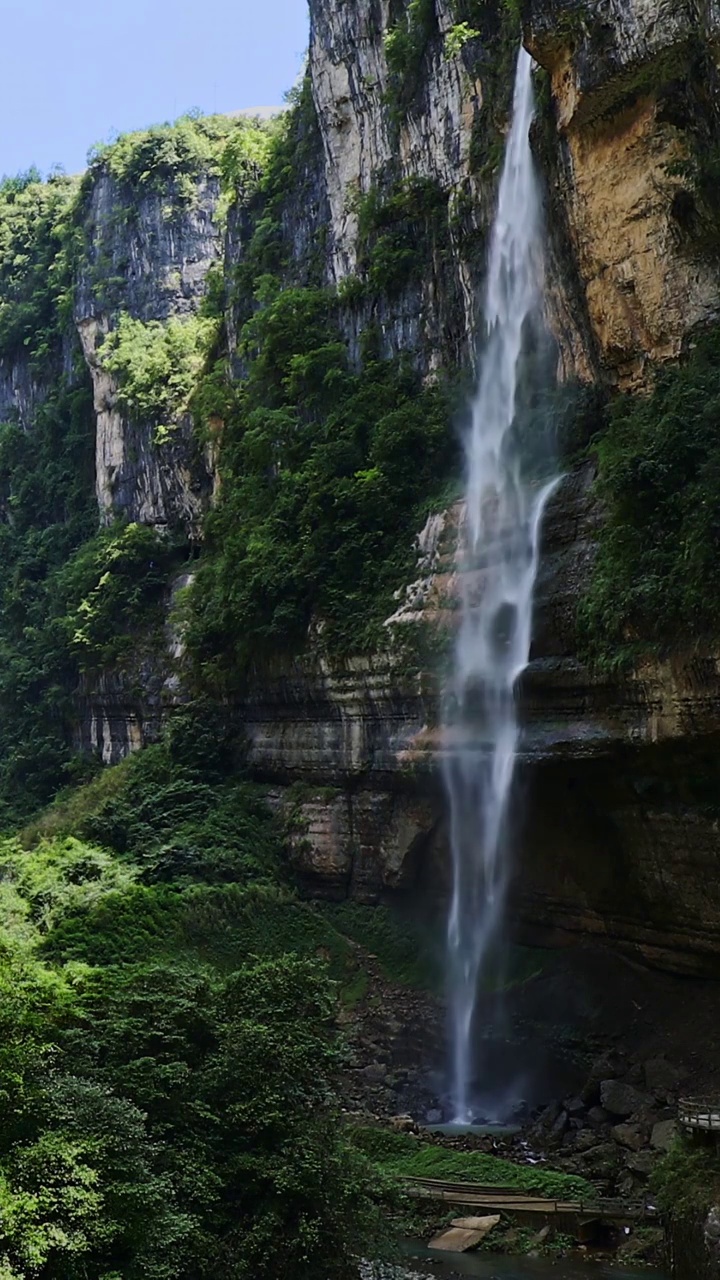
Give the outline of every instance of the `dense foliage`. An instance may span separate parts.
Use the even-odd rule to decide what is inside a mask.
[[[71,284],[72,214],[79,187],[78,180],[59,175],[43,183],[37,171],[30,170],[26,174],[0,182],[0,356],[8,356],[21,349],[29,356],[32,367],[38,371],[46,360],[57,356],[56,345],[62,323],[67,320],[71,303]]]
[[[336,997],[326,963],[349,990],[355,976],[358,950],[324,913],[296,900],[281,870],[282,835],[258,791],[238,777],[238,742],[204,706],[178,713],[163,742],[61,799],[20,836],[0,841],[0,1090],[5,1108],[0,1146],[0,1261],[11,1280],[83,1280],[88,1276],[177,1280],[184,1276],[301,1280],[351,1277],[357,1251],[377,1245],[380,1221],[364,1159],[344,1140],[335,1115],[334,1081],[346,1057],[336,1027]]]
[[[437,182],[424,178],[399,180],[386,194],[374,188],[363,198],[358,207],[358,272],[369,296],[383,295],[392,298],[410,284],[420,282],[435,257],[440,269],[449,252],[448,195]]]
[[[720,524],[717,517],[720,494],[720,333],[716,330],[703,337],[685,363],[658,372],[654,391],[647,397],[620,397],[612,403],[608,426],[595,445],[599,467],[598,489],[608,513],[594,573],[580,613],[590,655],[606,663],[626,662],[674,644],[700,642],[716,633],[720,620]]]
[[[191,396],[217,333],[217,321],[201,316],[173,317],[164,322],[152,321],[144,323],[122,312],[115,327],[106,337],[98,356],[101,366],[113,375],[119,390],[118,401],[133,420],[155,423],[155,443],[163,443],[173,431],[179,419],[188,409]]]
[[[208,553],[199,570],[189,642],[200,657],[206,678],[228,669],[243,670],[251,656],[304,645],[312,617],[323,626],[323,643],[338,649],[360,648],[392,608],[392,594],[410,563],[414,533],[422,526],[424,512],[448,473],[454,447],[446,397],[439,387],[423,389],[416,375],[399,363],[376,359],[368,344],[362,374],[352,369],[337,327],[334,298],[327,291],[289,288],[276,292],[244,327],[241,344],[249,375],[233,389],[222,443],[220,501],[206,522]]]
[[[182,562],[183,546],[146,528],[121,524],[98,534],[94,478],[94,422],[90,379],[72,329],[73,276],[87,249],[83,224],[85,202],[98,166],[137,190],[167,188],[176,202],[190,199],[200,181],[214,176],[227,187],[227,199],[257,183],[272,131],[246,120],[184,118],[177,123],[122,137],[96,152],[91,172],[82,182],[56,175],[43,183],[35,170],[0,183],[0,364],[6,362],[19,386],[18,405],[0,425],[0,542],[4,571],[0,592],[0,818],[11,819],[46,801],[73,770],[69,747],[73,699],[81,673],[129,660],[157,645],[160,608],[172,568]],[[118,381],[120,405],[131,418],[150,423],[158,447],[167,442],[184,411],[217,329],[217,320],[204,316],[145,324],[123,313],[102,347],[101,361]]]
[[[175,201],[190,203],[196,198],[198,180],[222,176],[235,179],[242,174],[247,180],[256,177],[266,157],[268,132],[250,119],[221,115],[205,116],[190,112],[174,122],[157,125],[145,130],[122,134],[115,141],[96,145],[90,152],[90,174],[102,165],[120,183],[127,184],[140,191],[144,189],[172,195]]]

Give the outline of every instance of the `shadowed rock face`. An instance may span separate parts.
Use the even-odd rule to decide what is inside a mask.
[[[535,652],[522,687],[523,736],[517,789],[516,862],[512,909],[521,938],[555,946],[590,933],[650,962],[686,973],[720,971],[720,880],[717,875],[720,776],[720,669],[711,655],[647,666],[624,680],[594,677],[575,659],[574,604],[592,558],[592,532],[599,515],[589,492],[592,477],[585,466],[568,478],[551,505],[545,532],[544,575],[538,607]],[[310,795],[297,803],[293,860],[311,894],[374,901],[388,891],[416,887],[438,900],[448,891],[448,857],[444,799],[439,778],[438,671],[407,674],[391,645],[387,654],[332,670],[309,661],[271,679],[258,680],[244,713],[255,769],[266,780],[336,788],[331,802]],[[409,627],[421,625],[418,597],[424,598],[425,623],[440,629],[448,625],[447,594],[453,589],[448,535],[430,558],[430,574],[413,585]]]

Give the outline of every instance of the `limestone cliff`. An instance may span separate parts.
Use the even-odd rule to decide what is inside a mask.
[[[145,323],[196,314],[204,295],[208,270],[221,259],[222,235],[217,216],[220,188],[218,179],[201,174],[181,193],[172,179],[148,189],[115,179],[107,166],[99,160],[89,174],[83,230],[86,244],[76,279],[74,319],[93,381],[96,418],[96,493],[102,520],[108,522],[118,516],[156,526],[179,525],[197,537],[211,482],[208,471],[194,441],[190,419],[184,415],[169,441],[159,447],[154,437],[155,421],[133,420],[119,403],[117,381],[97,357],[106,335],[114,329],[121,312]]]
[[[84,181],[74,273],[74,316],[54,356],[70,368],[76,328],[94,388],[97,506],[103,524],[121,516],[198,543],[217,477],[186,410],[169,424],[151,413],[131,412],[103,353],[124,317],[151,326],[198,315],[216,267],[225,287],[223,362],[235,377],[243,376],[248,351],[237,348],[240,331],[272,292],[263,273],[268,266],[285,285],[332,291],[352,369],[361,368],[369,332],[381,357],[403,356],[428,383],[473,366],[487,241],[507,116],[512,62],[519,35],[515,5],[458,0],[406,5],[393,0],[310,0],[309,93],[285,187],[269,199],[242,175],[223,201],[217,164],[206,157],[129,175],[107,154],[95,161]],[[593,487],[593,462],[586,457],[569,467],[547,514],[532,662],[522,685],[524,820],[517,836],[516,920],[527,935],[557,942],[590,932],[657,963],[689,971],[719,967],[720,927],[715,756],[720,732],[720,682],[716,652],[675,653],[620,676],[584,668],[578,660],[577,605],[593,567],[603,512]],[[645,393],[659,363],[675,360],[720,313],[720,267],[707,242],[715,211],[702,165],[720,139],[717,76],[720,11],[706,0],[525,0],[524,39],[539,63],[535,147],[547,194],[549,326],[555,342],[550,358],[561,380]],[[452,631],[453,549],[460,509],[435,510],[417,541],[417,566],[374,650],[334,659],[323,649],[317,628],[296,653],[259,654],[229,701],[242,722],[251,766],[293,818],[292,859],[309,893],[371,901],[414,884],[441,896],[448,867],[437,728],[443,647]],[[112,762],[154,737],[167,705],[180,695],[173,665],[181,646],[169,635],[165,651],[139,655],[135,670],[86,672],[75,691],[75,742]],[[21,353],[0,362],[0,412],[29,427],[44,387]]]
[[[586,932],[603,935],[653,961],[688,970],[715,966],[720,936],[720,899],[716,894],[716,811],[699,798],[713,784],[715,743],[720,728],[716,658],[676,657],[620,677],[592,675],[578,664],[575,614],[592,562],[601,511],[592,493],[593,465],[586,463],[565,479],[548,515],[533,659],[523,689],[527,819],[518,840],[517,912],[531,936],[558,939]],[[526,42],[550,77],[551,97],[538,148],[548,176],[552,232],[550,320],[559,344],[561,370],[641,389],[656,362],[676,358],[699,328],[718,317],[720,291],[717,265],[703,249],[701,208],[690,175],[701,138],[718,136],[711,88],[717,18],[711,7],[556,4],[538,0],[527,9]],[[444,883],[443,803],[436,773],[437,673],[411,672],[385,655],[330,672],[310,662],[257,689],[246,711],[254,761],[263,777],[337,786],[332,821],[317,821],[317,801],[309,797],[307,841],[297,860],[319,892],[376,894],[414,877]],[[458,199],[467,190],[479,224],[486,227],[493,183],[471,171],[472,131],[485,90],[466,68],[479,65],[477,47],[449,61],[441,51],[451,12],[441,3],[425,54],[421,91],[393,134],[386,109],[388,72],[379,33],[388,16],[369,4],[354,9],[314,0],[310,70],[324,143],[330,212],[328,273],[339,280],[358,269],[355,191],[364,191],[393,164],[405,175],[433,175]],[[451,545],[438,534],[452,517],[436,523],[434,546],[420,545],[420,577],[389,629],[398,633],[407,620],[445,627],[443,601],[452,572]],[[387,344],[430,347],[427,368],[448,354],[448,325],[432,330],[440,311],[432,266],[419,293],[407,295],[413,319],[379,301]],[[450,257],[466,307],[462,326],[470,334],[482,267]],[[700,64],[709,74],[705,101],[693,80]]]
[[[708,260],[697,235],[701,218],[695,193],[687,187],[687,170],[694,154],[717,138],[717,66],[718,16],[714,6],[704,3],[594,3],[533,0],[527,7],[526,44],[550,77],[557,138],[559,194],[567,214],[592,326],[611,377],[623,386],[641,386],[649,363],[678,356],[692,331],[717,317],[720,280],[717,263]]]

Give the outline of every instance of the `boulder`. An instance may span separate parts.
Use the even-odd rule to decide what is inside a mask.
[[[616,1079],[605,1079],[600,1086],[600,1096],[602,1107],[612,1115],[624,1118],[654,1108],[654,1099],[647,1094],[642,1092],[632,1085]]]
[[[595,1131],[591,1129],[586,1129],[579,1133],[576,1140],[575,1149],[579,1152],[585,1152],[599,1145],[601,1141],[600,1135]]]
[[[370,1083],[380,1083],[384,1082],[387,1071],[387,1064],[377,1062],[369,1064],[360,1070],[360,1074]]]
[[[662,1120],[655,1124],[652,1129],[650,1139],[651,1146],[656,1150],[665,1152],[669,1150],[678,1134],[678,1125],[676,1120]]]
[[[390,1128],[395,1132],[408,1133],[417,1131],[417,1126],[415,1121],[412,1116],[406,1114],[392,1117],[390,1121]]]
[[[657,1154],[651,1150],[646,1149],[641,1151],[629,1154],[626,1162],[629,1169],[634,1173],[644,1178],[649,1176],[653,1170],[657,1161]]]
[[[609,1051],[600,1057],[593,1065],[580,1096],[586,1106],[597,1104],[600,1099],[600,1087],[603,1080],[615,1079],[623,1075],[626,1069],[626,1058],[614,1051]]]
[[[583,1154],[583,1162],[593,1175],[601,1177],[610,1177],[615,1174],[622,1160],[621,1152],[617,1144],[613,1142],[603,1142]]]
[[[486,1236],[500,1221],[500,1214],[495,1215],[469,1216],[452,1220],[451,1225],[453,1227],[469,1230],[482,1231]]]
[[[429,1242],[428,1248],[436,1251],[463,1252],[476,1248],[489,1233],[500,1221],[500,1214],[479,1218],[468,1218],[455,1220],[450,1229],[446,1229]]]
[[[551,1127],[548,1134],[548,1142],[560,1142],[565,1134],[569,1124],[569,1119],[566,1111],[562,1110]]]
[[[613,1127],[611,1131],[614,1141],[620,1145],[636,1152],[641,1150],[647,1143],[647,1130],[640,1125],[632,1123],[623,1123]]]
[[[564,1108],[571,1117],[577,1117],[585,1111],[585,1104],[582,1099],[578,1097],[574,1097],[565,1101]]]
[[[600,1128],[612,1122],[612,1118],[609,1112],[599,1106],[595,1106],[590,1108],[587,1114],[587,1119],[589,1124],[596,1128]]]
[[[537,1121],[537,1128],[548,1129],[554,1125],[563,1110],[562,1105],[556,1101],[548,1104],[540,1114]]]
[[[715,1253],[720,1252],[720,1207],[714,1205],[709,1211],[704,1226],[704,1237],[707,1248]]]

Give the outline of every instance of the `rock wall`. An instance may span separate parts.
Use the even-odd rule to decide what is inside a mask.
[[[720,660],[716,652],[672,655],[624,677],[586,671],[578,661],[577,601],[591,570],[602,512],[594,494],[592,464],[571,468],[550,505],[545,529],[532,661],[521,688],[523,827],[516,832],[515,918],[525,936],[558,942],[593,933],[647,960],[687,972],[716,971],[720,962],[720,891],[716,759],[720,732]],[[516,33],[508,24],[509,6],[488,3],[468,39],[453,40],[458,6],[437,0],[414,65],[412,93],[389,66],[385,33],[405,12],[396,0],[311,0],[310,80],[313,100],[298,188],[288,191],[280,215],[292,279],[340,286],[345,331],[354,360],[369,324],[378,330],[383,354],[407,353],[426,376],[472,363]],[[525,0],[525,41],[540,64],[536,152],[545,174],[548,218],[548,311],[561,376],[643,391],[655,362],[675,358],[720,311],[720,266],[702,253],[703,211],[692,175],[700,147],[718,142],[719,7],[699,0]],[[240,707],[252,766],[295,820],[292,858],[309,892],[371,901],[414,885],[440,900],[447,887],[447,837],[439,769],[438,694],[452,625],[453,545],[460,509],[434,516],[419,538],[417,576],[400,598],[379,650],[333,666],[315,652],[253,671]],[[118,515],[197,536],[212,489],[211,468],[197,450],[188,421],[159,449],[151,422],[129,422],[97,349],[122,312],[145,322],[196,313],[211,265],[222,261],[228,279],[244,260],[251,228],[244,209],[233,210],[222,238],[215,178],[197,178],[192,199],[169,186],[139,191],[124,187],[100,161],[87,180],[83,263],[76,283],[75,320],[94,385],[97,426],[97,497],[102,520]],[[170,659],[155,655],[128,681],[111,672],[79,691],[78,743],[113,761],[157,735],[165,705],[178,695]],[[396,289],[367,288],[367,248],[360,217],[367,198],[385,199],[421,180],[440,194],[445,220],[419,269]],[[0,371],[0,404],[28,417],[42,392],[21,364]],[[235,359],[236,315],[228,315],[230,357]]]
[[[466,43],[453,44],[451,34],[456,26],[456,7],[451,0],[436,0],[423,54],[401,82],[388,66],[386,36],[403,9],[391,0],[360,0],[350,7],[331,0],[311,0],[310,77],[322,144],[327,205],[326,279],[341,286],[362,269],[361,207],[371,192],[382,196],[405,182],[427,181],[447,198],[447,239],[428,254],[416,282],[395,294],[375,290],[368,303],[348,309],[345,325],[352,350],[357,351],[360,334],[371,321],[380,327],[383,355],[411,354],[423,372],[473,365],[477,344],[487,245],[502,151],[502,135],[510,105],[513,67],[520,34],[508,9],[503,4],[486,5],[481,24]],[[560,360],[565,376],[590,376],[594,367],[592,341],[584,310],[571,304],[576,292],[574,265],[565,252],[561,226],[554,221],[552,239],[555,285],[549,298],[550,325],[561,340]],[[415,75],[414,93],[406,90]]]
[[[218,178],[198,177],[191,197],[174,189],[173,182],[143,190],[118,181],[100,161],[91,178],[83,225],[85,244],[75,288],[75,322],[93,381],[96,418],[96,491],[101,520],[107,524],[119,515],[148,525],[180,527],[196,538],[212,486],[208,465],[194,441],[191,422],[184,417],[172,432],[172,439],[159,445],[154,438],[156,422],[130,420],[119,404],[114,377],[103,369],[97,355],[104,337],[115,328],[120,312],[147,323],[195,314],[205,293],[208,270],[223,259],[223,236],[217,217],[220,187]]]
[[[557,132],[557,179],[571,230],[571,236],[591,322],[609,376],[622,387],[643,387],[650,364],[678,356],[692,331],[718,317],[720,269],[693,241],[691,225],[697,216],[695,195],[687,179],[697,151],[718,137],[716,68],[719,14],[713,5],[694,0],[679,4],[674,0],[528,0],[526,42],[533,55],[549,74]]]

